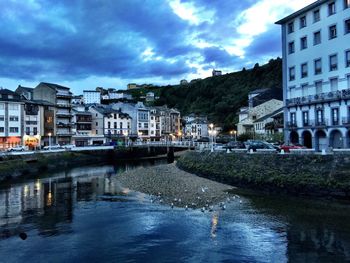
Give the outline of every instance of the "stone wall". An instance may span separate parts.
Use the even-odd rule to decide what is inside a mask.
[[[188,152],[179,159],[177,164],[180,168],[204,177],[237,186],[242,187],[246,187],[271,192],[280,192],[289,193],[297,195],[305,195],[331,197],[343,199],[350,199],[350,155],[288,155],[266,154],[238,154],[216,153]]]

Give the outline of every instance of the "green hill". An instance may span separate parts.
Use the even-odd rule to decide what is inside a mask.
[[[179,109],[182,115],[193,113],[207,115],[210,121],[219,126],[222,126],[226,131],[233,128],[234,123],[238,121],[237,113],[240,107],[247,105],[247,99],[248,93],[254,90],[264,88],[270,88],[272,93],[282,94],[282,60],[279,58],[270,60],[268,64],[261,66],[257,64],[251,69],[241,71],[208,78],[189,83],[188,85],[165,86],[161,87],[151,87],[127,91],[137,98],[144,96],[148,91],[152,91],[161,98],[156,101],[154,105],[166,105]]]

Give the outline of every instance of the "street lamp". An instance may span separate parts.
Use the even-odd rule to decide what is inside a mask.
[[[209,134],[211,138],[211,152],[215,151],[214,150],[214,132],[215,134],[214,129],[214,124],[211,123],[209,126],[210,127]]]
[[[50,132],[48,133],[49,139],[49,150],[51,150],[51,139],[52,133]]]
[[[236,138],[237,132],[236,130],[233,130],[235,141],[237,141],[237,136]]]

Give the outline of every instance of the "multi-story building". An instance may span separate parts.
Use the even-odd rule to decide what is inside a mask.
[[[41,82],[38,86],[34,88],[33,96],[35,100],[41,100],[46,101],[55,105],[56,109],[54,116],[56,126],[53,135],[51,133],[53,143],[58,143],[62,145],[69,144],[71,143],[72,132],[71,130],[72,126],[71,122],[72,114],[72,107],[71,103],[72,95],[69,88],[57,84],[47,83]]]
[[[156,108],[151,108],[150,111],[150,124],[149,128],[150,132],[150,139],[154,141],[158,141],[161,139],[162,133],[162,126],[161,128],[162,121],[161,121],[163,117],[161,115],[158,109]]]
[[[26,100],[32,100],[33,98],[33,88],[28,87],[24,87],[20,85],[19,85],[15,91],[15,92],[21,96],[21,98],[25,99]]]
[[[24,110],[23,114],[24,116],[24,120],[23,124],[24,128],[23,141],[23,145],[24,145],[31,149],[36,149],[36,148],[41,146],[41,129],[42,125],[41,123],[44,119],[45,118],[40,118],[43,116],[44,106],[38,103],[31,100],[26,100],[24,105]]]
[[[84,99],[83,95],[74,95],[76,96],[72,96],[71,104],[74,105],[83,105],[84,103]]]
[[[212,76],[221,76],[222,75],[222,71],[213,69],[212,74]]]
[[[285,140],[294,143],[298,142],[317,150],[325,149],[329,147],[338,148],[349,147],[350,108],[349,110],[350,91],[350,0],[319,0],[277,22],[282,28],[283,72],[284,121],[285,129],[284,134]]]
[[[101,92],[96,90],[84,90],[83,93],[83,99],[85,104],[100,104],[101,102]]]
[[[111,142],[115,142],[120,140],[124,140],[124,141],[128,140],[131,133],[131,123],[132,119],[129,114],[125,113],[120,109],[115,109],[110,106],[100,105],[94,105],[90,107],[88,111],[92,113],[92,134],[97,135],[102,135],[107,138]]]
[[[22,144],[22,139],[23,129],[22,125],[23,111],[23,103],[20,99],[20,95],[14,92],[7,89],[0,89],[0,149],[3,150],[13,146]]]
[[[193,139],[198,139],[209,136],[208,122],[206,117],[197,117],[193,119],[190,119],[192,120],[186,122],[184,132],[185,137]]]

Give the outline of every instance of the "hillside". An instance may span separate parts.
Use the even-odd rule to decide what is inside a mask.
[[[254,90],[264,88],[270,88],[274,92],[282,94],[282,60],[278,58],[262,66],[256,64],[254,68],[237,72],[226,74],[221,76],[211,77],[191,83],[187,85],[182,85],[158,87],[153,87],[127,91],[137,98],[143,95],[149,91],[155,92],[161,98],[153,105],[167,105],[170,107],[174,107],[180,110],[182,115],[190,113],[195,113],[207,115],[210,121],[223,127],[226,131],[233,128],[233,124],[238,120],[237,112],[241,106],[247,106],[247,99],[248,93]]]

